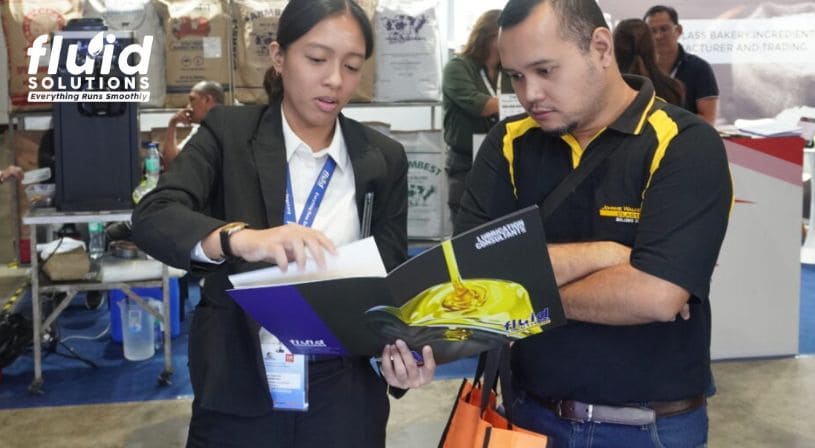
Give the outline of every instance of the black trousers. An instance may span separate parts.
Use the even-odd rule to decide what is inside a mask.
[[[309,448],[313,447],[384,448],[387,421],[389,412],[386,383],[377,376],[365,358],[341,358],[327,361],[309,362],[309,408],[308,412],[275,411],[259,417],[244,417],[202,409],[194,399],[187,444],[188,448],[210,447],[283,448]]]

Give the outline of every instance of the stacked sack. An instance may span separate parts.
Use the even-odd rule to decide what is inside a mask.
[[[439,25],[437,16],[438,0],[380,0],[376,13],[374,30],[376,45],[376,75],[375,100],[384,102],[425,100],[434,101],[439,100],[441,88],[441,56],[442,50]]]
[[[276,39],[279,18],[287,0],[232,0],[231,9],[233,25],[232,33],[233,63],[233,78],[234,96],[237,101],[244,104],[262,104],[268,101],[263,85],[264,76],[271,63],[269,49],[269,45]]]
[[[49,109],[51,104],[45,103],[29,103],[28,99],[29,87],[29,58],[27,54],[27,50],[38,36],[62,30],[69,20],[82,17],[81,0],[6,0],[2,3],[2,22],[6,40],[8,58],[9,82],[8,86],[12,112]],[[40,58],[40,64],[35,75],[38,86],[47,71],[48,58]]]
[[[83,16],[89,18],[94,17],[103,19],[109,30],[114,31],[132,31],[134,35],[134,40],[139,43],[143,42],[145,36],[153,36],[153,45],[150,57],[148,71],[150,100],[141,106],[163,107],[165,102],[166,87],[165,72],[165,55],[163,50],[165,43],[164,31],[154,3],[150,0],[85,0],[83,7]]]
[[[227,103],[231,102],[230,94],[229,44],[231,21],[229,17],[226,0],[158,0],[158,5],[164,28],[166,39],[166,75],[167,91],[165,107],[183,107],[187,105],[190,89],[197,83],[204,80],[219,82],[227,93]]]

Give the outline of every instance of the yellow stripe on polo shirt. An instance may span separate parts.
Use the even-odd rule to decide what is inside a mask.
[[[642,197],[644,200],[645,193],[650,185],[655,172],[659,167],[668,147],[671,142],[678,134],[678,124],[663,110],[656,110],[648,119],[649,124],[653,127],[657,138],[657,147],[653,156],[649,170],[649,176],[645,188],[642,193]]]
[[[533,119],[528,116],[517,121],[506,123],[506,132],[503,139],[503,157],[507,160],[510,180],[513,188],[513,194],[517,199],[518,196],[514,170],[514,141],[530,130],[539,126]]]
[[[584,152],[584,149],[572,134],[565,134],[561,136],[561,139],[569,145],[571,152],[572,168],[575,169],[578,167],[582,159],[582,156]],[[607,129],[606,126],[598,131],[595,135],[590,138],[586,145],[587,148],[595,138],[596,139],[601,133]]]
[[[654,104],[656,97],[653,93],[648,104],[645,109],[637,126],[633,133],[638,136],[642,131],[642,129],[650,111]]]

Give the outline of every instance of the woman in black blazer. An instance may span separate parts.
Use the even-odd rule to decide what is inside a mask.
[[[217,107],[209,113],[197,133],[161,178],[157,187],[138,204],[133,216],[133,239],[143,250],[169,265],[207,273],[202,299],[194,314],[189,341],[189,370],[195,396],[187,446],[248,447],[384,447],[388,412],[387,385],[404,390],[430,382],[436,365],[429,347],[423,348],[424,366],[418,366],[402,341],[383,347],[381,378],[364,358],[352,357],[309,360],[309,408],[306,413],[274,410],[261,352],[258,326],[224,291],[230,287],[228,275],[276,264],[285,270],[292,263],[302,266],[308,253],[319,262],[338,245],[358,237],[365,193],[374,193],[371,231],[387,268],[392,269],[406,259],[407,161],[402,145],[340,114],[360,80],[362,63],[371,55],[373,43],[371,26],[363,11],[350,0],[291,0],[281,15],[277,39],[269,48],[276,77],[269,106]],[[337,164],[312,227],[284,221],[284,203],[289,191],[299,214],[307,196],[302,181],[310,187],[316,178],[304,167],[331,159]],[[293,188],[287,190],[287,172]]]

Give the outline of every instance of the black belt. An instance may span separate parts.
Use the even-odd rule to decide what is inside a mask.
[[[656,418],[673,416],[688,412],[706,405],[706,398],[702,395],[687,399],[672,401],[655,401],[647,402],[642,405],[615,406],[592,404],[571,400],[548,400],[537,397],[527,392],[528,396],[543,406],[553,411],[559,418],[582,423],[590,422],[640,426],[654,423]]]

